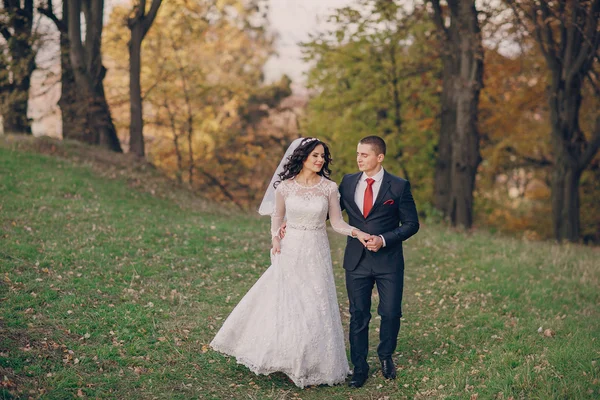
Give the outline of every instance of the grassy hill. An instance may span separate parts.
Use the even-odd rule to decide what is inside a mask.
[[[100,152],[74,143],[0,138],[0,398],[66,398],[253,399],[439,399],[600,398],[600,249],[515,240],[479,232],[465,234],[427,223],[406,245],[406,271],[404,317],[395,358],[399,368],[397,381],[384,381],[376,361],[377,326],[376,295],[371,330],[371,377],[364,388],[351,390],[344,386],[297,389],[284,375],[258,376],[208,348],[208,344],[230,311],[268,266],[268,220],[236,211],[233,207],[212,205],[173,184],[149,166],[123,155]],[[341,262],[344,238],[331,232],[334,266],[345,330],[349,323]]]

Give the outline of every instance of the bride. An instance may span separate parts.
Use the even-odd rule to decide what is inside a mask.
[[[271,232],[272,238],[271,265],[236,306],[210,344],[213,349],[231,356],[257,374],[268,374],[278,371],[285,373],[299,387],[323,384],[333,385],[344,382],[350,371],[345,350],[344,337],[336,294],[330,250],[325,223],[328,215],[334,231],[357,238],[364,244],[371,236],[345,223],[341,214],[337,184],[329,179],[331,156],[326,144],[315,138],[299,138],[291,144],[272,180],[258,213],[271,215]],[[278,233],[285,217],[287,225],[285,237],[281,239]]]

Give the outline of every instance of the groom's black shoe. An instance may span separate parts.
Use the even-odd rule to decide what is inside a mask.
[[[396,368],[391,357],[385,359],[381,359],[381,367],[384,378],[389,379],[395,379],[396,377]]]
[[[349,387],[354,388],[359,388],[363,386],[366,381],[368,377],[368,372],[363,372],[365,373],[354,373],[349,383],[348,384]]]

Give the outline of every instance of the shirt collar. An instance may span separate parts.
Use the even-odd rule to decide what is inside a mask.
[[[371,177],[376,182],[378,182],[382,180],[385,172],[383,166],[380,171],[378,173]],[[361,177],[361,181],[367,181],[365,180],[369,177],[365,174],[364,171]]]

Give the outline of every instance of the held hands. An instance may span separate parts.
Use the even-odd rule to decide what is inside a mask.
[[[380,236],[367,234],[367,233],[357,230],[353,231],[353,236],[355,237],[370,251],[376,252],[383,246],[383,242]]]
[[[370,251],[376,252],[383,247],[383,241],[380,236],[368,234],[359,230],[355,229],[352,233],[354,238],[355,237]],[[272,250],[273,254],[279,254],[281,250],[281,239],[285,238],[287,224],[285,221],[281,226],[279,230],[279,237],[273,237],[273,246]]]
[[[381,237],[377,235],[371,235],[370,239],[367,243],[366,248],[371,251],[376,252],[383,247],[383,241]]]
[[[371,238],[371,235],[356,229],[354,229],[352,233],[352,236],[356,238],[366,247],[368,242]]]

